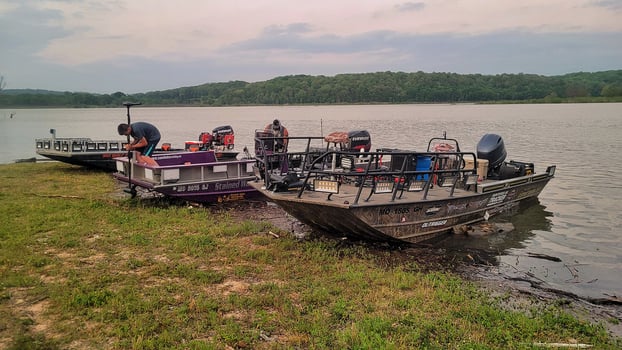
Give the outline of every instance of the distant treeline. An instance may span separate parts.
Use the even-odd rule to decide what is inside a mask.
[[[485,75],[477,74],[380,72],[376,73],[342,74],[333,77],[304,75],[284,76],[261,82],[249,83],[242,81],[234,81],[223,83],[208,83],[203,85],[129,95],[122,92],[110,94],[98,94],[78,92],[59,92],[36,90],[5,90],[0,92],[0,107],[118,107],[126,100],[139,101],[145,105],[160,106],[228,106],[251,105],[358,104],[450,103],[517,103],[606,102],[622,102],[622,69],[590,73],[582,72],[556,76],[546,76],[530,74],[513,74]]]

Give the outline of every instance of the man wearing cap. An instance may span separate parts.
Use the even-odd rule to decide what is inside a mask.
[[[278,119],[275,119],[272,123],[267,125],[265,128],[265,132],[272,132],[275,138],[275,151],[280,152],[286,152],[288,143],[288,132],[286,128],[282,125]]]

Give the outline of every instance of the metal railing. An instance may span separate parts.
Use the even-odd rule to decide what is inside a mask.
[[[124,152],[126,141],[108,140],[92,140],[89,138],[45,138],[43,139],[36,139],[35,142],[36,150],[45,150],[63,152]]]
[[[369,188],[370,192],[364,200],[368,202],[374,194],[391,193],[391,202],[401,198],[404,192],[422,192],[423,199],[427,198],[429,189],[434,185],[449,188],[449,196],[453,196],[455,190],[458,185],[470,186],[478,184],[476,171],[477,157],[473,152],[422,152],[391,150],[379,150],[371,152],[340,151],[336,145],[325,144],[321,149],[310,149],[311,141],[321,139],[323,137],[299,137],[290,139],[306,140],[306,147],[298,152],[284,152],[280,153],[264,152],[264,142],[270,142],[271,137],[256,137],[256,145],[260,146],[258,152],[256,146],[256,160],[261,172],[257,175],[262,178],[267,189],[276,189],[280,182],[286,181],[289,189],[297,188],[299,199],[305,191],[327,192],[329,200],[333,194],[339,193],[340,184],[349,183],[358,187],[353,204],[359,203],[364,189]],[[466,168],[466,159],[473,160],[473,168]]]

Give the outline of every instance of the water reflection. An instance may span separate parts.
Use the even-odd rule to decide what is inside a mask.
[[[539,199],[536,198],[525,202],[511,210],[491,219],[490,222],[495,230],[486,233],[466,234],[458,234],[450,235],[434,245],[440,248],[447,249],[448,253],[461,257],[477,255],[489,263],[495,263],[500,255],[508,254],[510,250],[524,248],[529,240],[536,235],[538,231],[551,231],[553,213],[546,210],[545,206],[540,203]]]

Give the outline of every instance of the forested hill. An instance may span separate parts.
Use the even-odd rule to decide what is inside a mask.
[[[208,83],[203,85],[128,95],[122,92],[110,94],[95,94],[79,92],[56,92],[36,90],[5,90],[0,92],[0,107],[117,107],[126,100],[139,101],[146,105],[161,106],[214,106],[312,104],[431,103],[481,103],[502,102],[509,103],[532,102],[599,102],[622,101],[622,69],[590,73],[581,72],[557,76],[546,76],[530,74],[507,74],[493,75],[442,73],[423,73],[385,72],[337,75],[332,77],[324,76],[299,75],[278,77],[267,81],[251,83],[236,81],[221,83]]]

